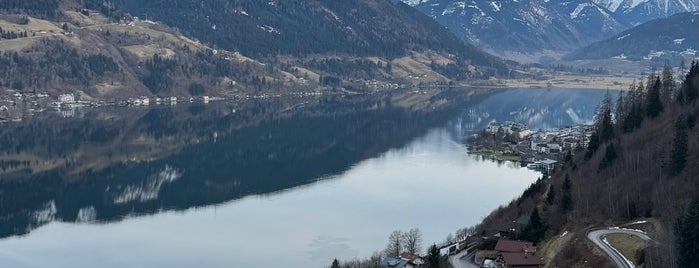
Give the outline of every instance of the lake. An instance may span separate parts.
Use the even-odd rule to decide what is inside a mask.
[[[528,124],[533,129],[588,123],[606,91],[567,89],[500,89],[466,97],[447,94],[430,99],[435,103],[450,103],[431,109],[413,110],[392,104],[396,101],[390,97],[333,97],[287,100],[255,100],[199,106],[132,108],[106,108],[65,114],[47,113],[16,123],[1,125],[0,138],[0,267],[326,267],[335,258],[343,260],[367,257],[386,246],[389,232],[419,227],[424,237],[423,247],[443,241],[447,234],[478,223],[489,212],[519,196],[539,175],[515,163],[498,163],[467,154],[465,139],[494,120],[512,120]]]

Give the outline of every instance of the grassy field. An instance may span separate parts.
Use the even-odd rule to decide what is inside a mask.
[[[513,79],[503,80],[506,87],[515,88],[575,88],[598,89],[625,90],[629,88],[629,85],[637,78],[629,77],[603,76],[562,75],[553,75],[544,80],[524,79]]]
[[[607,236],[607,239],[611,245],[621,252],[626,258],[634,263],[638,267],[645,267],[641,264],[639,264],[639,258],[644,250],[647,246],[646,242],[638,237],[632,235],[622,234],[611,234]]]

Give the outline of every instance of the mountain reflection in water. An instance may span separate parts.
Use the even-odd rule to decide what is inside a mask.
[[[165,210],[179,210],[224,202],[250,195],[268,194],[306,184],[346,170],[359,161],[373,157],[391,148],[399,147],[445,122],[455,110],[453,106],[429,112],[411,110],[393,106],[389,98],[369,98],[346,99],[324,98],[309,104],[305,102],[289,104],[281,101],[258,101],[242,104],[222,104],[207,106],[158,107],[151,109],[115,109],[90,111],[81,118],[61,118],[56,115],[49,115],[7,127],[0,132],[2,175],[0,182],[0,236],[23,234],[50,221],[107,222],[141,214],[150,214]],[[452,97],[448,94],[441,97],[464,101],[466,95]]]
[[[171,267],[229,267],[232,260],[241,267],[323,267],[335,258],[349,259],[368,255],[383,246],[390,230],[420,227],[427,243],[438,242],[448,233],[475,223],[489,211],[511,200],[539,175],[511,162],[494,163],[468,154],[463,141],[492,121],[514,120],[530,124],[532,128],[570,125],[591,120],[594,108],[606,91],[525,89],[519,90],[494,90],[475,95],[457,90],[429,98],[428,104],[417,110],[398,105],[413,97],[365,96],[224,103],[208,106],[189,106],[87,110],[78,119],[46,114],[22,122],[2,125],[0,138],[0,238],[0,267],[31,260],[36,266],[69,267],[88,267],[98,262],[104,267],[166,266]],[[65,254],[75,254],[81,258],[65,260]]]

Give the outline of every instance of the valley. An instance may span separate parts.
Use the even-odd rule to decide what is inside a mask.
[[[0,266],[21,267],[141,267],[232,267],[323,267],[340,268],[516,266],[547,267],[691,267],[699,265],[699,210],[698,189],[699,129],[695,127],[699,109],[699,6],[692,0],[463,0],[206,0],[0,0]]]

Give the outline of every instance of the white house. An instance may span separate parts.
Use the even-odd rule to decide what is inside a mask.
[[[68,94],[63,94],[59,95],[59,102],[64,103],[73,103],[75,102],[75,98],[74,94],[70,93]]]

